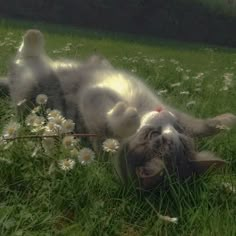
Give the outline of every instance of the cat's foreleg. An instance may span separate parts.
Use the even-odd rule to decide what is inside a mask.
[[[201,137],[214,135],[218,133],[222,130],[226,130],[231,128],[236,125],[236,116],[230,113],[228,113],[222,114],[212,118],[205,119],[201,119],[195,118],[183,113],[177,111],[173,111],[176,116],[178,120],[190,135],[194,137]]]
[[[121,101],[117,103],[116,104],[111,110],[107,112],[107,117],[108,123],[114,134],[115,134],[123,138],[127,137],[133,134],[137,130],[140,125],[140,118],[136,109],[136,108],[129,106],[125,103],[125,102]]]
[[[84,92],[80,105],[80,110],[83,115],[83,119],[87,128],[93,132],[99,132],[99,134],[111,135],[122,138],[127,137],[133,134],[138,128],[140,124],[140,119],[136,109],[134,107],[130,107],[126,102],[122,101],[122,98],[116,93],[113,90],[106,88],[93,87]],[[96,121],[93,119],[96,118]]]

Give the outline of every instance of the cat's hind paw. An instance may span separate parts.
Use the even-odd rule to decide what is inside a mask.
[[[40,56],[44,49],[44,38],[42,33],[38,30],[34,29],[27,30],[23,37],[23,42],[19,50],[19,51],[22,55],[23,56]]]

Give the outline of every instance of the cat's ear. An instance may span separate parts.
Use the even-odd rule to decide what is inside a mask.
[[[158,184],[159,181],[161,180],[165,170],[163,161],[157,158],[154,158],[147,162],[146,162],[144,166],[142,166],[136,167],[136,175],[138,176],[140,183],[141,187],[145,189],[149,189],[153,187]]]
[[[190,161],[194,171],[195,172],[198,174],[202,174],[206,172],[211,169],[216,169],[224,167],[227,162],[224,160],[218,157],[217,157],[212,153],[207,151],[203,151],[203,152],[196,153],[193,160]]]

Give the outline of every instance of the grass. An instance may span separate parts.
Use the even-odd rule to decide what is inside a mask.
[[[188,183],[172,182],[170,189],[158,189],[152,193],[144,194],[137,193],[132,187],[125,189],[113,174],[112,166],[109,161],[96,162],[83,168],[78,166],[69,172],[57,171],[49,172],[50,163],[63,153],[51,156],[39,151],[37,156],[32,158],[33,147],[22,141],[15,142],[13,146],[8,149],[0,148],[0,235],[44,235],[95,235],[147,236],[156,235],[179,235],[183,236],[216,235],[236,235],[235,219],[236,215],[236,195],[222,186],[223,181],[236,185],[236,128],[211,138],[195,140],[199,150],[211,150],[229,162],[228,166],[224,171],[204,176]],[[6,75],[8,66],[21,40],[22,35],[27,28],[39,28],[44,32],[46,39],[46,46],[48,54],[53,58],[78,58],[83,59],[96,52],[101,54],[108,58],[114,66],[132,71],[142,78],[160,94],[165,101],[182,110],[199,117],[207,117],[226,112],[236,113],[235,85],[236,67],[236,50],[229,48],[219,48],[212,45],[190,44],[146,38],[140,38],[130,35],[122,35],[82,30],[66,27],[36,23],[0,20],[0,75]],[[0,123],[1,129],[14,115],[14,111],[8,98],[0,98]],[[158,213],[180,218],[178,224],[167,223],[158,218]],[[232,85],[227,88],[226,72],[232,74]],[[66,43],[71,43],[70,50],[65,49]],[[180,86],[173,86],[176,82],[181,82]],[[187,90],[189,94],[179,94]],[[195,104],[187,105],[193,100]]]

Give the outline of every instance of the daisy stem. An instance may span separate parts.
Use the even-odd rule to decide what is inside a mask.
[[[60,136],[58,135],[27,135],[25,136],[20,136],[12,138],[4,138],[3,136],[3,140],[10,141],[16,140],[19,139],[24,139],[35,138],[39,138],[43,139],[44,138],[49,138],[54,137],[56,138]],[[97,134],[82,133],[78,133],[76,134],[66,134],[63,136],[68,136],[66,135],[77,137],[97,137]]]

